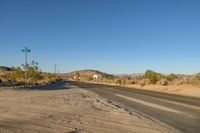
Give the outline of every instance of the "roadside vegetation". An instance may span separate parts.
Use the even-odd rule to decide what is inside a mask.
[[[14,67],[6,69],[0,69],[0,86],[9,86],[24,85],[26,83],[27,85],[31,85],[48,84],[54,82],[59,79],[60,79],[60,77],[59,75],[50,73],[44,72],[41,71],[38,65],[38,62],[34,61],[33,61],[29,64],[26,65],[28,66],[22,65],[22,67]],[[25,69],[27,73],[27,80],[25,80]]]
[[[158,85],[162,86],[175,85],[185,85],[183,84],[198,86],[200,85],[200,73],[199,73],[192,75],[178,75],[173,73],[169,74],[162,74],[151,70],[147,70],[144,74],[135,76],[115,76],[103,73],[98,71],[90,70],[91,71],[89,74],[88,70],[84,70],[82,71],[78,71],[70,73],[65,75],[65,78],[75,80],[86,81],[90,82],[101,83],[117,85],[123,86],[130,85],[139,85],[143,87],[143,86],[150,85]],[[100,75],[98,79],[93,78],[93,74]]]

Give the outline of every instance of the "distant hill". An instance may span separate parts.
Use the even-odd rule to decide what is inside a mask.
[[[72,77],[77,75],[77,74],[81,77],[87,76],[91,76],[92,77],[94,75],[98,75],[100,77],[115,77],[113,75],[109,74],[96,70],[77,70],[79,71],[75,71],[68,73],[64,74],[68,77]]]
[[[97,75],[99,75],[101,77],[124,77],[128,76],[132,77],[144,75],[143,73],[139,73],[125,74],[107,74],[107,73],[96,70],[77,70],[79,71],[75,71],[68,73],[66,73],[65,76],[69,77],[73,77],[77,75],[77,74],[81,77],[87,76],[91,76],[91,77],[96,74]]]
[[[4,66],[0,66],[0,71],[11,71],[11,68]]]

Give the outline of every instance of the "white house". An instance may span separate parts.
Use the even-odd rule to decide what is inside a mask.
[[[96,74],[94,74],[93,77],[96,81],[97,80],[99,79],[99,76]]]

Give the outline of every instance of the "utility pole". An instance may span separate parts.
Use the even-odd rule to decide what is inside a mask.
[[[24,47],[26,48],[22,49],[22,52],[25,53],[25,85],[26,87],[27,77],[27,65],[28,67],[27,60],[27,54],[32,51],[29,49],[27,48],[29,47]]]

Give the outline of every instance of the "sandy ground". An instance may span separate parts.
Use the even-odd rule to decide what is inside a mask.
[[[145,90],[149,90],[152,91],[165,93],[172,94],[187,96],[192,97],[200,98],[200,86],[196,86],[188,84],[180,85],[170,85],[166,86],[156,85],[148,85],[142,86],[138,84],[134,84],[136,85],[123,85],[123,87],[134,88]],[[96,83],[98,84],[103,84],[107,85],[120,86],[115,84],[100,83]],[[96,82],[87,82],[90,83],[94,83]]]
[[[186,85],[171,85],[167,86],[153,85],[148,85],[141,87],[143,86],[137,85],[128,85],[125,87],[136,88],[141,89],[154,91],[167,93],[171,94],[182,95],[187,96],[200,98],[200,86]]]
[[[168,132],[174,133],[178,131],[159,123],[146,118],[135,112],[131,112],[126,110],[111,103],[101,98],[92,92],[77,88],[76,86],[66,86],[71,89],[49,90],[21,90],[0,88],[0,133],[76,133],[75,130],[80,130],[80,133],[170,133]]]

